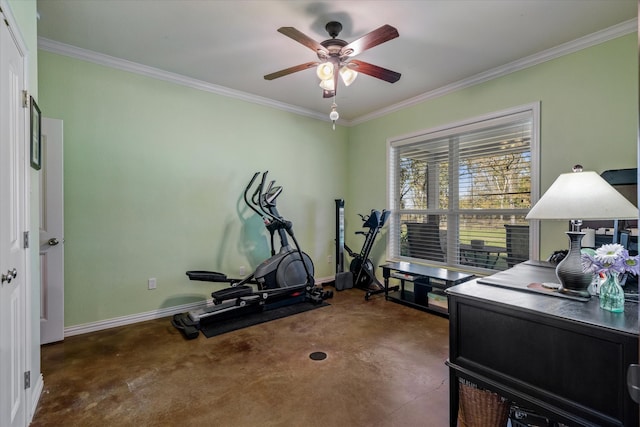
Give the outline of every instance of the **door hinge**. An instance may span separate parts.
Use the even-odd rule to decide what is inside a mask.
[[[30,248],[29,247],[29,231],[25,231],[23,234],[23,243],[24,249]]]
[[[30,388],[30,371],[26,371],[24,374],[24,389],[26,389]]]
[[[28,91],[24,90],[22,91],[23,95],[23,108],[29,108],[30,106],[30,101]]]

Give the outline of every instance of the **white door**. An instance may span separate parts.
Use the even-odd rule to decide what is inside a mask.
[[[23,242],[23,232],[27,230],[26,217],[26,176],[25,172],[27,159],[25,154],[27,143],[25,124],[27,110],[23,106],[23,92],[25,88],[23,59],[3,16],[0,25],[0,273],[2,281],[0,285],[0,426],[26,426],[26,395],[25,386],[26,344],[26,305],[25,301],[26,253]]]
[[[63,124],[62,120],[43,118],[41,126],[42,132],[42,168],[40,172],[40,255],[41,277],[41,345],[63,340],[64,336],[64,229],[63,206]]]

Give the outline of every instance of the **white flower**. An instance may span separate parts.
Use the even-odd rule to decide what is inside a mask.
[[[623,254],[624,247],[619,244],[603,244],[600,248],[596,249],[595,259],[605,264],[614,264],[619,257]]]
[[[613,272],[620,274],[623,273],[630,273],[637,276],[640,275],[640,255],[630,256],[628,250],[623,248],[621,244],[606,244],[595,250],[589,249],[582,249],[581,259],[584,272],[595,274],[609,274]]]

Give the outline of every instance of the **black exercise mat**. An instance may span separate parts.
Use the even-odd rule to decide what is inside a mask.
[[[208,324],[199,326],[201,331],[208,339],[212,337],[236,330],[285,317],[331,305],[329,303],[323,302],[319,304],[315,304],[308,302],[302,302],[256,313],[253,313],[238,317],[224,320],[218,322],[214,321]]]

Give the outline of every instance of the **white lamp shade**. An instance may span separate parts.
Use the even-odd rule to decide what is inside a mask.
[[[335,83],[333,78],[332,78],[325,80],[321,80],[320,84],[319,85],[323,90],[332,91],[333,91],[335,87]]]
[[[358,75],[358,73],[346,65],[341,68],[340,69],[339,73],[346,87],[350,85],[354,82]]]
[[[320,79],[324,81],[327,80],[332,79],[334,73],[334,69],[333,64],[329,62],[327,62],[319,64],[316,70],[317,75]]]
[[[599,175],[593,171],[562,173],[529,212],[525,219],[585,220],[638,219],[638,209]]]

